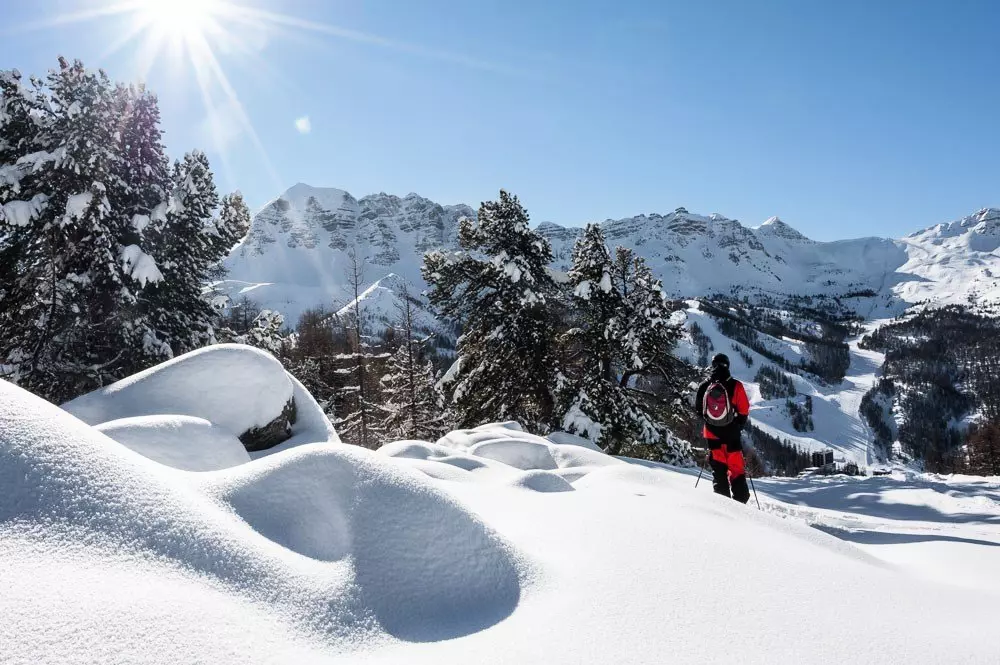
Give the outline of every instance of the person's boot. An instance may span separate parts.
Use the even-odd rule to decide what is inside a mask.
[[[728,467],[724,464],[713,459],[709,461],[713,472],[713,488],[716,493],[729,498],[731,497],[730,488],[730,484],[728,476]]]
[[[746,475],[741,475],[731,480],[732,492],[732,498],[744,504],[748,503],[750,496],[750,490],[748,486]]]

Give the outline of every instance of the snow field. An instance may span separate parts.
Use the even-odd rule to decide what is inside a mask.
[[[758,482],[765,512],[719,497],[687,471],[610,457],[570,434],[536,437],[507,422],[454,432],[436,442],[402,441],[373,452],[329,442],[325,425],[306,407],[310,425],[296,433],[300,444],[230,468],[196,473],[173,468],[138,454],[68,413],[7,383],[0,383],[0,610],[10,619],[0,623],[5,663],[109,662],[494,663],[732,663],[885,663],[994,662],[1000,639],[991,628],[1000,591],[927,578],[905,563],[906,551],[891,543],[860,547],[806,525],[792,510],[824,511],[846,522],[853,518],[855,488]],[[149,390],[159,411],[191,417],[192,395],[180,394],[172,405],[166,390],[190,387],[178,377],[201,376],[201,363],[260,387],[268,381],[240,373],[256,371],[277,383],[278,395],[299,390],[298,383],[260,363],[229,347],[225,354],[186,356],[84,399],[88,415],[134,412],[141,390]],[[996,484],[970,482],[950,488],[966,496],[946,510],[924,491],[879,481],[868,504],[884,507],[883,525],[912,516],[964,519],[977,528],[995,527]],[[158,417],[137,427],[104,425],[143,442],[150,457],[180,464],[175,455],[150,452],[157,447],[178,448],[177,436],[157,434]],[[229,393],[207,389],[197,407],[241,426],[259,415],[236,413]],[[208,416],[209,425],[180,420],[199,439],[221,425]],[[266,408],[247,398],[245,408]]]

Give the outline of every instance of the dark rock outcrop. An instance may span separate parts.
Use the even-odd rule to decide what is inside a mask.
[[[240,435],[239,439],[249,452],[264,450],[275,446],[285,441],[291,437],[291,427],[296,421],[296,405],[292,397],[285,406],[280,415],[265,426],[250,429]]]

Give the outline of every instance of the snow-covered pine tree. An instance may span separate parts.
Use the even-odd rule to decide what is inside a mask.
[[[613,281],[619,284],[625,303],[624,315],[619,318],[619,329],[623,337],[623,370],[620,382],[623,386],[628,385],[634,376],[657,375],[669,379],[667,368],[674,349],[681,335],[681,326],[670,322],[670,313],[661,281],[655,277],[643,258],[626,248],[617,247],[615,259],[615,277]]]
[[[214,327],[218,314],[205,291],[205,284],[212,270],[224,257],[235,241],[229,242],[238,230],[248,225],[249,216],[238,194],[229,199],[218,220],[213,217],[220,203],[208,160],[204,153],[195,150],[174,164],[171,175],[172,189],[170,196],[155,209],[151,216],[151,248],[164,279],[149,291],[150,314],[157,330],[176,355],[216,341]]]
[[[402,342],[388,362],[385,375],[380,380],[383,400],[382,409],[383,420],[381,426],[388,440],[415,439],[434,441],[444,434],[443,414],[440,408],[439,392],[433,366],[429,359],[422,359],[425,340],[416,339],[414,304],[408,289],[404,284],[399,294],[398,313],[398,327]]]
[[[47,204],[47,196],[38,190],[31,172],[36,159],[31,157],[39,145],[40,126],[50,119],[45,115],[40,82],[33,79],[29,82],[24,81],[19,71],[0,71],[0,329],[7,331],[11,318],[17,318],[30,301],[34,300],[34,290],[23,287],[19,277],[25,267],[22,261],[28,248],[36,239],[34,235],[24,230]],[[0,347],[0,376],[4,375],[5,360],[9,361],[10,348]],[[35,194],[22,202],[22,192],[31,192]]]
[[[516,420],[530,431],[546,433],[553,424],[556,363],[553,351],[553,326],[548,307],[557,296],[557,288],[547,268],[553,256],[548,241],[528,227],[529,216],[516,197],[501,189],[499,200],[481,204],[477,220],[462,219],[459,231],[460,252],[437,251],[426,254],[421,272],[430,286],[429,299],[443,317],[459,322],[464,330],[458,341],[456,366],[449,376],[452,409],[460,426],[474,426],[489,421]]]
[[[223,260],[240,240],[249,232],[251,221],[251,214],[240,191],[222,196],[219,214],[205,230],[210,249],[210,254],[215,263],[210,263],[205,272],[206,285],[203,290],[203,297],[209,302],[217,320],[225,317],[225,310],[232,308],[229,296],[221,289],[222,281],[228,272]]]
[[[564,375],[560,379],[560,400],[563,428],[591,439],[611,454],[618,454],[629,446],[662,447],[668,440],[651,402],[655,396],[635,386],[636,378],[655,372],[663,375],[663,360],[667,358],[679,333],[666,319],[666,305],[661,286],[644,264],[627,250],[618,249],[613,260],[608,250],[604,234],[597,224],[588,225],[574,248],[572,269],[568,272],[571,304],[571,326],[563,337],[570,349]]]
[[[629,315],[628,293],[615,279],[616,267],[608,250],[604,234],[597,224],[589,224],[574,247],[572,267],[568,274],[572,308],[572,326],[563,337],[572,349],[571,364],[566,369],[568,375],[560,382],[563,411],[562,429],[588,437],[611,454],[618,454],[625,444],[636,441],[648,444],[658,441],[661,435],[658,427],[630,392],[626,383],[620,380],[624,353],[623,340],[628,334],[624,324]]]
[[[129,218],[136,233],[141,234],[148,228],[151,216],[156,208],[167,199],[171,188],[169,164],[162,141],[162,135],[157,97],[140,86],[118,86],[115,92],[117,113],[121,119],[120,144],[121,157],[117,162],[118,177],[129,184],[126,201],[115,202]]]
[[[13,102],[4,107],[22,108],[28,103],[33,134],[25,137],[23,116],[4,117],[0,130],[4,144],[21,146],[4,152],[22,152],[15,162],[1,165],[4,248],[16,247],[16,253],[5,256],[15,261],[0,309],[0,326],[5,332],[0,344],[0,361],[22,385],[57,402],[114,380],[133,370],[144,350],[136,346],[153,336],[136,312],[137,293],[145,283],[161,278],[155,264],[137,243],[139,238],[121,203],[131,199],[130,183],[122,178],[120,109],[115,89],[104,72],[87,71],[81,63],[60,59],[59,68],[49,73],[46,88],[35,87],[33,96],[14,88],[8,75],[4,92],[14,94]]]
[[[118,176],[127,186],[122,190],[124,197],[121,201],[111,200],[111,205],[130,221],[129,236],[131,253],[136,253],[141,247],[148,247],[151,215],[168,200],[171,188],[169,165],[162,139],[157,97],[140,86],[119,86],[115,89],[116,115],[120,118]],[[138,302],[132,313],[134,321],[130,328],[135,334],[132,345],[135,350],[130,373],[171,357],[172,351],[168,343],[157,334],[150,323],[148,292],[155,289],[158,281],[149,280],[137,295]],[[147,267],[151,268],[152,262],[142,257]],[[162,277],[158,267],[156,274]]]
[[[643,258],[626,248],[618,247],[615,252],[615,282],[620,283],[625,300],[625,315],[620,319],[623,353],[620,386],[625,387],[658,425],[663,437],[659,441],[651,444],[635,441],[636,445],[623,449],[623,454],[647,457],[653,456],[669,463],[687,463],[691,457],[690,444],[663,427],[666,422],[676,432],[679,421],[690,420],[681,398],[689,381],[684,364],[673,353],[682,331],[681,326],[671,322],[671,309],[660,280],[655,277]]]
[[[216,266],[221,267],[221,262],[241,239],[248,233],[251,223],[251,214],[241,192],[235,191],[222,197],[219,215],[205,230],[211,247],[211,254],[210,258],[216,262]],[[220,274],[217,270],[212,274]]]

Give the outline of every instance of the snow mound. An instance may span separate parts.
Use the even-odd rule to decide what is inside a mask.
[[[188,471],[210,471],[228,468],[248,462],[250,458],[244,446],[233,433],[204,419],[188,416],[169,415],[165,416],[143,416],[120,419],[97,425],[96,429],[126,447],[150,459],[171,467]]]
[[[549,471],[537,470],[526,471],[516,477],[509,485],[539,492],[556,492],[573,491],[574,487],[570,482],[560,475]]]
[[[268,387],[261,374],[275,380],[304,405],[305,423],[289,447],[229,469],[193,473],[150,462],[73,415],[0,380],[0,629],[4,663],[137,662],[287,663],[638,663],[663,662],[730,663],[734,652],[718,647],[720,625],[746,661],[766,663],[996,662],[995,585],[952,581],[970,555],[940,566],[940,580],[916,574],[907,547],[975,553],[980,571],[992,570],[999,520],[996,483],[965,487],[961,506],[945,505],[939,496],[960,486],[914,488],[912,480],[815,485],[774,480],[760,482],[762,511],[715,495],[705,481],[695,490],[693,474],[649,462],[613,458],[562,435],[535,437],[509,422],[453,432],[436,442],[400,441],[375,452],[329,443],[325,422],[298,381],[271,369],[272,360],[234,347],[224,363],[211,353],[173,362],[84,399],[79,411],[99,422],[120,412],[147,411],[142,391],[162,414],[187,415],[181,424],[204,449],[214,428],[194,419],[190,380],[211,368]],[[154,441],[167,418],[148,413],[127,414],[140,422],[104,425],[113,434]],[[226,433],[255,420],[261,405],[238,384],[233,394]],[[843,539],[808,526],[796,513],[812,501],[812,516]],[[884,511],[876,522],[857,519],[871,505]],[[225,402],[231,395],[205,392],[205,401]],[[875,647],[848,637],[879,635]],[[173,433],[164,436],[159,449],[178,445]],[[857,534],[859,524],[879,534]]]
[[[469,510],[430,483],[426,477],[387,463],[373,452],[352,447],[315,444],[215,473],[190,474],[190,482],[178,482],[178,471],[150,464],[103,434],[56,407],[6,382],[0,382],[0,544],[0,561],[14,556],[8,545],[17,541],[32,551],[75,552],[70,568],[103,566],[108,559],[127,554],[134,570],[161,577],[163,565],[175,568],[192,584],[210,587],[194,597],[221,593],[211,611],[222,611],[217,603],[229,603],[230,609],[259,602],[301,634],[321,635],[327,647],[347,648],[381,636],[410,641],[440,640],[482,630],[509,615],[517,605],[529,568],[513,547]],[[126,593],[106,598],[112,615],[131,601]],[[50,602],[80,602],[75,588],[61,590]],[[184,605],[177,616],[202,614]],[[12,611],[1,598],[0,608]]]
[[[556,440],[543,438],[522,431],[516,423],[491,423],[472,429],[454,431],[438,440],[437,445],[463,452],[473,456],[495,461],[517,469],[526,470],[549,470],[604,466],[619,463],[598,449],[578,443],[581,439],[564,434],[557,435]],[[573,441],[573,443],[559,443],[558,441]]]
[[[353,447],[302,446],[281,456],[274,456],[219,478],[209,490],[226,502],[261,535],[303,556],[324,561],[352,560],[356,575],[354,581],[363,604],[371,609],[382,627],[399,638],[417,641],[442,639],[480,630],[509,615],[518,602],[522,572],[516,552],[479,519],[419,475],[403,472],[379,460],[374,453]]]
[[[263,427],[279,416],[293,395],[293,385],[280,363],[266,352],[244,345],[220,344],[193,351],[69,402],[62,406],[65,410],[87,423],[93,425],[123,418],[151,415],[184,415],[205,419],[238,435],[256,427]]]
[[[601,448],[590,440],[580,436],[566,432],[559,431],[546,435],[546,439],[554,443],[562,445],[574,445],[586,448],[598,452],[604,452]]]

